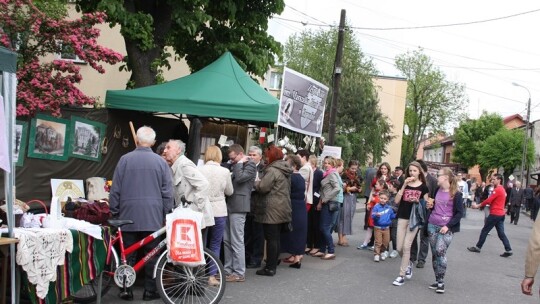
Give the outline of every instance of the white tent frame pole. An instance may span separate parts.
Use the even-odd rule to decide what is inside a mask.
[[[10,172],[5,172],[4,187],[7,209],[8,231],[10,239],[14,237],[13,229],[15,225],[15,218],[13,209],[15,198],[15,164],[13,161],[13,155],[15,143],[15,136],[14,138],[16,110],[15,108],[16,100],[16,91],[17,83],[16,74],[14,73],[3,72],[2,75],[4,104],[7,127],[6,128],[8,143],[8,160],[10,160]],[[11,303],[14,304],[18,303],[18,297],[16,294],[16,281],[15,274],[16,270],[15,265],[15,244],[10,244],[10,251],[11,283]],[[22,154],[20,157],[24,157]]]

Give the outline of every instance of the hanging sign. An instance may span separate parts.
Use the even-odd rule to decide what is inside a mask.
[[[285,127],[303,134],[320,137],[322,132],[323,126],[326,98],[328,94],[328,87],[309,77],[288,68],[284,68],[283,79],[278,117],[278,125]]]

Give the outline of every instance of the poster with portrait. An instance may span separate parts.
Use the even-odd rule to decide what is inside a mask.
[[[68,145],[67,143],[69,135],[70,125],[70,121],[46,115],[38,114],[31,122],[28,150],[28,157],[46,159],[50,160],[65,161],[68,159]]]
[[[284,70],[278,117],[278,125],[285,127],[303,134],[320,137],[322,133],[326,101],[328,93],[328,87],[313,79],[286,67]]]
[[[69,155],[73,157],[80,158],[88,160],[97,161],[101,160],[102,151],[101,147],[104,139],[105,130],[106,126],[104,124],[75,116],[71,116],[71,135],[69,149]]]
[[[26,148],[28,140],[28,123],[21,121],[16,121],[15,130],[15,144],[13,154],[13,162],[15,162],[17,166],[22,166],[24,162]]]

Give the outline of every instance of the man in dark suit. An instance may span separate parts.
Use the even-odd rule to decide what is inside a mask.
[[[524,200],[526,211],[530,211],[532,208],[533,203],[534,193],[533,189],[529,187],[526,187],[523,189],[524,193]]]
[[[367,167],[365,172],[364,183],[364,187],[363,185],[364,190],[365,206],[365,210],[367,210],[367,206],[369,198],[371,191],[371,183],[375,177],[378,170],[374,167],[372,162],[370,162]],[[369,212],[365,212],[364,225],[364,230],[367,230],[368,226]]]
[[[246,265],[247,268],[260,268],[264,250],[264,237],[262,224],[254,221],[254,216],[251,212],[247,214],[246,221],[244,239],[245,243]],[[262,150],[257,146],[251,146],[248,152],[248,155],[255,164],[257,170],[255,180],[259,180],[262,177],[264,166],[262,159]],[[251,196],[251,210],[253,210],[253,205],[258,196],[258,194],[254,187]]]
[[[404,175],[403,168],[400,166],[396,166],[394,172],[394,177],[397,178],[400,183],[400,185],[403,185],[404,181]]]
[[[247,213],[250,212],[251,200],[251,195],[257,171],[255,163],[244,153],[244,149],[239,144],[234,144],[229,147],[228,154],[232,167],[231,166],[232,175],[231,175],[234,191],[233,195],[227,197],[227,210],[228,214],[224,236],[224,255],[225,261],[224,265],[227,282],[244,282],[246,265],[245,260],[245,254],[244,233],[246,217]]]
[[[521,206],[524,200],[524,191],[521,187],[521,183],[519,181],[515,181],[515,185],[510,191],[510,196],[508,206],[510,213],[511,218],[510,223],[515,223],[513,224],[517,225],[519,219],[520,211]]]

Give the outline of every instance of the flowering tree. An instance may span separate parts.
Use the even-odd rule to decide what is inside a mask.
[[[105,22],[106,13],[98,12],[82,15],[80,19],[68,20],[65,4],[58,0],[39,1],[25,0],[0,0],[0,45],[17,52],[18,54],[17,116],[31,116],[40,111],[51,111],[54,116],[60,116],[60,107],[66,105],[94,105],[95,99],[84,94],[75,85],[82,80],[79,66],[68,60],[43,61],[44,57],[53,54],[59,54],[67,49],[81,60],[88,64],[100,73],[105,73],[104,69],[100,62],[115,64],[123,60],[123,56],[119,53],[99,45],[95,42],[101,32],[93,26]]]

